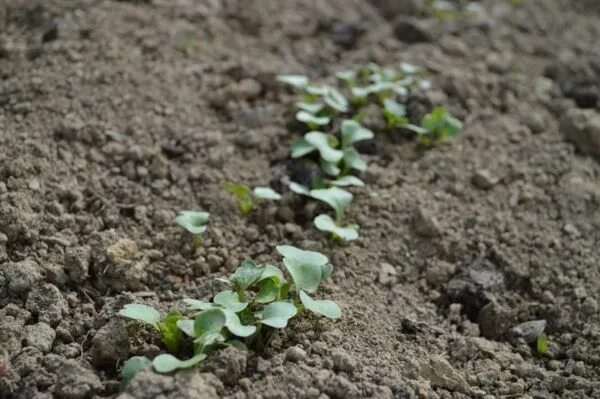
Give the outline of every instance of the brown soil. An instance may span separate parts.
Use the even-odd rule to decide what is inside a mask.
[[[276,260],[275,245],[286,243],[327,253],[335,267],[324,293],[342,305],[345,314],[338,323],[303,317],[277,336],[264,354],[219,351],[204,370],[181,373],[174,377],[141,373],[121,397],[228,398],[600,398],[600,162],[600,140],[567,142],[569,117],[579,107],[592,124],[600,110],[600,10],[596,1],[482,1],[483,15],[440,22],[421,1],[349,0],[307,1],[192,1],[0,0],[0,345],[10,358],[0,381],[0,398],[88,398],[120,395],[119,366],[131,355],[159,353],[159,341],[149,331],[129,337],[115,313],[124,303],[143,301],[166,310],[186,297],[207,298],[213,293],[213,279],[234,269],[242,259]],[[240,217],[231,198],[218,185],[224,180],[281,188],[289,143],[302,132],[291,121],[297,95],[274,81],[278,73],[303,73],[323,82],[339,71],[373,62],[396,68],[403,61],[427,67],[433,88],[416,102],[417,111],[442,104],[465,122],[465,130],[448,144],[422,154],[411,140],[395,140],[379,132],[363,177],[368,186],[357,190],[348,218],[360,224],[360,240],[335,246],[311,226],[315,205],[287,192],[280,204],[263,206],[247,220]],[[201,249],[194,254],[188,238],[174,222],[177,210],[200,209],[211,212],[210,226]],[[531,320],[545,320],[549,354],[541,356],[511,329]]]

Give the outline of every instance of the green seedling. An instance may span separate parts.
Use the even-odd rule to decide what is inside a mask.
[[[272,200],[276,201],[281,199],[281,195],[268,187],[256,187],[252,189],[246,185],[229,182],[223,182],[222,187],[237,198],[237,206],[243,216],[247,216],[251,211],[255,209],[261,200]]]
[[[415,129],[415,127],[411,126],[418,136],[419,144],[426,149],[438,145],[455,136],[462,130],[463,126],[462,122],[454,117],[442,107],[436,107],[432,112],[424,116],[422,120],[420,129]]]
[[[321,283],[331,275],[332,267],[327,257],[317,252],[301,250],[292,246],[283,245],[276,248],[283,257],[283,263],[289,279],[280,268],[269,264],[259,264],[247,259],[230,277],[217,279],[227,285],[229,289],[220,292],[209,302],[192,299],[184,299],[189,308],[189,317],[180,316],[174,324],[180,335],[190,340],[194,349],[193,356],[183,361],[168,353],[162,354],[151,360],[144,357],[133,357],[125,363],[122,372],[124,382],[131,380],[136,374],[152,365],[157,373],[166,373],[198,365],[212,352],[222,347],[231,345],[246,350],[248,345],[262,347],[276,329],[285,328],[293,317],[306,310],[315,314],[333,319],[341,318],[341,309],[333,301],[312,299],[308,294],[314,294]],[[119,312],[123,316],[142,321],[153,326],[160,331],[160,313],[147,305],[129,304]],[[176,352],[178,348],[168,347],[169,352]]]
[[[388,129],[392,129],[396,127],[403,126],[409,123],[406,113],[406,109],[404,105],[400,104],[394,99],[386,98],[383,102],[383,112],[386,119],[386,126]]]
[[[160,314],[157,310],[150,306],[141,304],[129,304],[119,311],[119,315],[128,318],[136,320],[151,326],[159,332],[164,343],[168,350],[172,352],[177,352],[179,348],[181,336],[181,332],[177,326],[177,322],[183,318],[180,312],[176,310],[171,311],[162,321]]]
[[[310,196],[328,204],[335,210],[335,220],[329,216],[323,214],[316,217],[314,221],[315,226],[320,230],[332,233],[334,238],[344,240],[353,240],[358,238],[358,226],[353,224],[342,226],[344,213],[346,209],[351,202],[353,198],[352,194],[344,190],[334,186],[327,189],[318,189],[310,191]]]
[[[358,152],[354,147],[354,143],[364,140],[371,139],[375,136],[372,131],[363,127],[356,120],[343,120],[341,127],[341,142],[333,135],[315,131],[308,132],[304,137],[293,144],[291,148],[291,154],[292,158],[298,158],[311,153],[315,151],[319,152],[320,158],[319,162],[322,169],[327,175],[334,176],[339,176],[343,171],[346,175],[351,169],[362,171],[366,169],[367,165]]]
[[[315,115],[322,111],[325,107],[323,103],[313,102],[299,102],[295,105],[302,111],[304,111],[314,116]],[[304,122],[298,118],[298,114],[296,114],[296,118],[301,121]]]
[[[201,243],[201,236],[207,230],[206,224],[210,216],[208,212],[186,211],[181,211],[176,218],[176,223],[188,231],[194,238],[194,248],[198,248]]]

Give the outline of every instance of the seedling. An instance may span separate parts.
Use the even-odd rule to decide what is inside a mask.
[[[250,260],[244,261],[238,269],[227,278],[217,279],[230,287],[214,296],[212,302],[189,299],[183,300],[189,307],[190,314],[187,318],[180,315],[174,323],[170,321],[169,326],[174,324],[180,336],[189,337],[193,344],[194,355],[186,360],[181,360],[169,353],[162,354],[153,359],[151,363],[156,372],[167,373],[180,369],[192,367],[200,363],[213,351],[221,347],[230,345],[244,349],[248,346],[264,346],[275,329],[285,328],[293,317],[306,310],[315,314],[333,319],[341,318],[341,308],[330,300],[315,300],[308,295],[315,293],[321,283],[331,275],[332,267],[327,257],[317,252],[301,250],[292,246],[283,245],[276,248],[283,257],[283,261],[289,280],[281,269],[271,264],[257,264]],[[145,305],[131,304],[118,312],[123,316],[144,322],[153,326],[160,331],[160,314],[153,308]],[[149,367],[150,359],[143,357],[133,357],[127,361],[122,370],[124,383],[129,381],[136,373]],[[168,351],[176,353],[177,347],[167,346]]]
[[[301,122],[306,123],[310,130],[315,130],[320,126],[324,126],[329,124],[331,120],[328,116],[316,116],[304,110],[296,112],[296,119]]]
[[[136,320],[151,326],[159,332],[164,343],[168,350],[172,352],[177,352],[179,348],[181,336],[181,332],[177,326],[177,322],[183,318],[180,312],[176,310],[171,311],[162,321],[160,314],[157,310],[150,306],[142,304],[129,304],[119,311],[119,315],[128,318]]]
[[[262,200],[272,200],[276,201],[281,199],[281,195],[268,187],[256,187],[252,189],[246,185],[229,182],[223,182],[221,187],[237,197],[237,205],[242,215],[246,216],[257,207],[258,203]]]
[[[303,75],[279,75],[276,77],[277,81],[290,85],[298,89],[304,89],[309,83],[309,78]]]
[[[341,127],[341,142],[333,135],[315,131],[308,132],[303,138],[295,142],[291,148],[291,154],[292,158],[298,158],[311,153],[315,151],[319,152],[320,158],[319,162],[322,169],[327,175],[334,176],[339,176],[343,171],[345,175],[352,169],[363,171],[366,169],[367,165],[354,147],[355,142],[374,138],[373,132],[363,127],[356,120],[343,120]]]
[[[206,224],[210,216],[208,212],[186,211],[181,211],[176,218],[176,223],[191,233],[194,238],[193,244],[194,248],[198,248],[201,243],[201,236],[207,230]]]
[[[426,149],[440,144],[452,137],[456,135],[462,130],[463,126],[462,122],[454,117],[442,107],[436,107],[432,112],[424,116],[421,122],[421,129],[413,129],[418,135],[419,144]]]

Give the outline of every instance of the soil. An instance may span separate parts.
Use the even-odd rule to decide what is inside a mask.
[[[7,357],[0,367],[0,397],[5,398],[346,398],[599,398],[600,390],[600,10],[597,0],[484,1],[479,15],[440,21],[422,1],[349,0],[303,1],[253,0],[191,1],[2,0],[0,8],[0,346]],[[368,187],[357,189],[348,217],[360,225],[360,239],[345,245],[333,244],[311,226],[315,205],[286,192],[281,203],[263,205],[247,219],[240,218],[232,198],[218,186],[224,180],[284,188],[289,143],[303,131],[291,122],[297,94],[275,81],[277,73],[302,73],[324,82],[336,72],[371,63],[397,68],[402,61],[427,67],[432,86],[411,108],[415,114],[441,104],[466,123],[464,131],[450,142],[427,152],[418,151],[414,140],[398,140],[378,131],[363,178]],[[243,258],[277,261],[274,246],[285,243],[323,252],[331,258],[335,271],[323,294],[341,304],[344,314],[338,323],[304,316],[278,335],[264,353],[246,353],[230,348],[214,354],[206,367],[170,376],[141,372],[123,392],[118,370],[130,355],[155,355],[163,349],[151,330],[137,331],[114,314],[127,302],[145,302],[166,311],[186,297],[208,299],[215,291],[214,278],[231,272]],[[177,210],[203,209],[212,215],[202,247],[194,253],[190,240],[174,222]],[[546,326],[548,353],[541,357],[529,342]]]

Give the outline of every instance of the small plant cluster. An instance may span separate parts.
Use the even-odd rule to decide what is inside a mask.
[[[334,86],[312,84],[305,75],[281,75],[277,77],[278,81],[292,86],[302,92],[303,100],[297,103],[296,119],[305,124],[309,130],[305,135],[291,145],[291,158],[298,158],[315,154],[323,175],[312,182],[310,188],[293,182],[289,185],[292,191],[321,201],[334,208],[335,218],[325,214],[318,215],[313,222],[318,229],[330,233],[335,239],[348,241],[358,238],[358,225],[345,223],[342,216],[354,197],[341,186],[364,186],[363,181],[353,174],[366,170],[367,164],[354,145],[361,141],[374,139],[375,133],[359,124],[363,117],[360,108],[372,102],[380,107],[385,118],[388,130],[403,129],[416,133],[420,145],[426,149],[440,144],[458,133],[462,128],[462,123],[443,108],[438,107],[422,118],[420,125],[410,123],[404,104],[411,90],[417,88],[426,89],[431,85],[423,77],[424,71],[417,66],[402,63],[399,72],[373,64],[359,70],[338,72],[335,76],[346,84],[346,95]],[[334,123],[337,116],[342,118],[341,123]]]
[[[290,319],[305,311],[332,319],[341,317],[341,308],[332,301],[312,298],[321,283],[331,275],[332,267],[327,257],[321,253],[303,250],[287,245],[275,247],[283,258],[283,262],[287,275],[279,268],[270,264],[257,264],[250,260],[243,261],[240,267],[229,277],[216,279],[226,285],[227,289],[216,294],[210,302],[193,299],[184,299],[189,308],[185,311],[172,310],[164,317],[153,307],[141,304],[128,304],[118,313],[123,317],[136,320],[151,326],[158,332],[168,352],[157,356],[152,360],[142,356],[134,356],[123,365],[122,374],[125,383],[141,370],[151,367],[157,372],[166,373],[199,365],[211,352],[227,346],[242,348],[261,348],[266,345],[275,330],[285,328]],[[175,356],[188,347],[195,355],[183,361]]]

